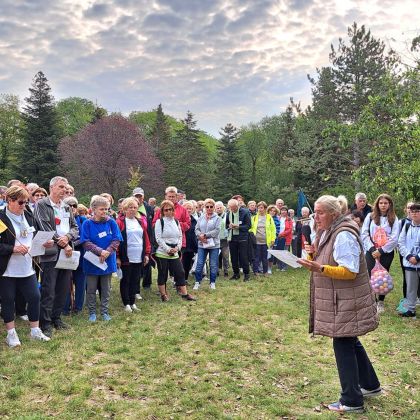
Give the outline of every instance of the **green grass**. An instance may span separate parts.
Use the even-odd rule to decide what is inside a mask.
[[[286,273],[277,273],[268,279],[254,279],[248,283],[219,280],[216,291],[210,292],[206,283],[197,294],[198,302],[184,302],[172,291],[170,303],[162,304],[154,289],[144,295],[140,313],[126,314],[120,303],[118,281],[113,279],[111,322],[107,324],[100,321],[93,325],[88,324],[86,313],[65,319],[73,326],[71,330],[56,333],[50,343],[30,342],[25,322],[18,321],[17,329],[22,342],[21,349],[9,349],[4,342],[4,331],[0,348],[0,418],[43,419],[52,416],[62,419],[86,419],[97,418],[180,419],[184,418],[205,419],[338,418],[322,405],[336,400],[339,394],[339,385],[330,338],[312,337],[307,334],[308,308],[308,272],[301,270],[290,270]],[[366,415],[356,417],[371,419],[394,418],[415,419],[419,410],[418,386],[420,378],[419,350],[420,346],[419,321],[400,319],[394,311],[400,297],[400,272],[395,270],[396,290],[385,299],[386,311],[381,318],[380,328],[361,338],[385,390],[385,395],[366,402]]]

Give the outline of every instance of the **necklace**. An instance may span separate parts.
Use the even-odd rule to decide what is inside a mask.
[[[11,218],[15,223],[19,225],[20,235],[20,237],[25,238],[27,237],[29,232],[28,231],[29,226],[23,214],[19,216],[6,209],[6,213],[10,220]]]

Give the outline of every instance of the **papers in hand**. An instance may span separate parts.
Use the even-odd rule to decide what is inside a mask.
[[[297,262],[298,258],[294,255],[288,251],[284,250],[273,250],[269,249],[268,252],[275,257],[290,266],[294,268],[298,268],[302,265]]]
[[[71,257],[67,257],[63,248],[60,252],[58,260],[56,265],[55,268],[60,269],[72,270],[76,270],[79,264],[80,255],[80,251],[73,251]]]
[[[100,257],[96,255],[90,251],[88,251],[84,254],[84,258],[94,265],[103,270],[104,272],[108,267],[108,266],[106,262],[100,262]]]
[[[210,237],[211,238],[207,238],[207,242],[202,242],[202,246],[203,248],[207,248],[214,247],[215,245],[214,239]]]
[[[30,253],[31,257],[40,256],[45,254],[46,249],[43,245],[43,244],[52,239],[55,233],[55,231],[38,231],[32,241],[32,243],[30,249]]]

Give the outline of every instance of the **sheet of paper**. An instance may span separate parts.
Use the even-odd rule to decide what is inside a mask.
[[[76,270],[79,264],[80,255],[80,251],[73,251],[71,257],[66,257],[65,252],[63,249],[60,252],[58,260],[56,265],[55,268],[60,269],[72,270]]]
[[[214,247],[215,243],[213,238],[207,238],[207,242],[206,243],[202,243],[203,248],[207,248]]]
[[[284,250],[268,250],[269,253],[278,259],[282,261],[288,265],[294,268],[298,268],[301,267],[301,266],[302,265],[297,262],[298,258],[294,255],[288,251]]]
[[[55,233],[55,231],[38,231],[32,241],[30,252],[31,257],[40,256],[45,254],[45,247],[42,245],[47,241],[52,239]]]
[[[100,262],[100,260],[99,256],[96,255],[90,251],[88,251],[84,254],[84,258],[86,259],[94,265],[103,270],[104,272],[108,267],[108,266],[106,262]]]

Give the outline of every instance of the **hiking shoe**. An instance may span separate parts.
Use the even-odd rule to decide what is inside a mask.
[[[50,341],[50,337],[49,337],[44,334],[40,328],[33,328],[35,329],[31,329],[30,335],[30,339],[41,341]]]
[[[111,320],[112,319],[110,315],[106,313],[105,312],[102,316],[103,321],[106,321],[107,322]]]
[[[169,298],[167,294],[162,294],[161,297],[161,301],[164,302],[168,302],[169,300]]]
[[[407,312],[401,313],[402,318],[403,317],[404,317],[416,319],[416,312],[413,312],[409,310],[405,311]]]
[[[244,280],[243,281],[245,282],[250,281],[250,277],[249,274],[245,274],[244,276]]]
[[[384,312],[385,310],[384,306],[384,302],[383,301],[379,301],[377,304],[377,311],[379,314]]]
[[[130,313],[134,312],[133,311],[130,305],[125,305],[124,307],[124,311]]]
[[[143,299],[141,295],[139,293],[135,295],[136,300],[142,300]]]
[[[59,317],[58,319],[54,320],[53,323],[55,329],[59,330],[63,330],[70,329],[70,326],[62,321]]]
[[[228,279],[231,280],[236,280],[240,279],[240,275],[238,274],[234,274]]]
[[[367,390],[363,388],[359,388],[361,389],[361,392],[364,398],[374,397],[378,396],[382,394],[382,390],[381,387],[379,387],[373,390]]]
[[[363,413],[364,411],[364,407],[362,406],[354,407],[348,406],[341,404],[339,401],[328,405],[328,409],[331,411],[342,413],[347,413],[345,412],[354,413]]]
[[[51,325],[46,325],[45,327],[41,327],[41,329],[44,335],[50,338],[52,337],[53,333],[53,329]]]
[[[200,283],[199,282],[195,282],[194,287],[193,285],[193,290],[198,290],[200,287]]]
[[[185,294],[187,295],[181,295],[182,299],[189,301],[196,301],[196,298],[189,294]]]
[[[95,313],[93,313],[89,315],[89,319],[88,320],[93,323],[96,322],[97,318]]]
[[[225,278],[229,276],[228,272],[224,272],[224,276]]]
[[[19,338],[15,329],[13,329],[13,331],[11,330],[7,333],[6,340],[7,345],[12,348],[16,347],[21,346],[21,342],[20,342]],[[13,332],[10,332],[11,331]]]
[[[407,307],[407,299],[403,298],[402,298],[399,303],[399,304],[396,309],[398,312],[402,313],[406,312],[408,308]]]
[[[210,289],[215,290],[216,288],[216,287],[215,283],[211,282],[213,283],[210,283]]]
[[[140,309],[135,305],[137,304],[135,304],[131,305],[132,312],[133,311],[139,311]]]

